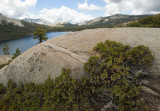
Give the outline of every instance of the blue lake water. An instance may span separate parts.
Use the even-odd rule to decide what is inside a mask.
[[[37,39],[33,39],[34,36],[28,36],[26,37],[17,39],[5,41],[0,42],[0,55],[1,55],[5,54],[3,52],[3,47],[5,43],[9,46],[10,49],[9,50],[10,55],[11,55],[15,53],[17,48],[18,48],[22,51],[20,52],[23,52],[32,47],[38,43],[38,40]],[[70,32],[51,32],[47,33],[48,40],[55,37],[69,33]]]

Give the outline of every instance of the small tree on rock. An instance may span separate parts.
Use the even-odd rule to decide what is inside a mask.
[[[4,55],[9,55],[9,47],[5,42],[4,48],[3,46]]]
[[[18,47],[16,50],[16,54],[15,52],[12,58],[13,59],[20,55],[21,53],[21,52]]]
[[[32,39],[39,39],[39,43],[40,43],[47,40],[49,38],[44,36],[46,36],[46,32],[43,28],[42,30],[42,27],[40,27],[36,29],[34,33],[34,36],[36,36]]]

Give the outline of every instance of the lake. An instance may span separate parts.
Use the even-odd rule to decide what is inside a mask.
[[[4,41],[0,42],[0,55],[1,55],[5,54],[3,52],[3,47],[5,43],[9,46],[10,49],[9,50],[10,55],[14,54],[15,53],[17,48],[18,48],[22,51],[20,52],[23,52],[37,44],[39,41],[37,39],[33,39],[34,36],[27,36],[27,37],[15,39],[13,40]],[[70,32],[51,32],[47,33],[48,40],[55,37],[69,33]]]

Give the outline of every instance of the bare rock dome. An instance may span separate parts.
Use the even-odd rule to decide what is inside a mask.
[[[53,79],[61,74],[61,70],[63,67],[68,68],[70,68],[72,72],[71,76],[77,79],[78,79],[84,75],[83,66],[84,63],[87,62],[88,58],[94,54],[93,50],[92,50],[94,46],[101,41],[110,40],[123,43],[124,44],[128,44],[132,46],[143,45],[148,46],[153,53],[155,57],[153,64],[153,65],[150,70],[153,76],[157,76],[160,77],[160,28],[103,28],[99,29],[89,29],[81,31],[75,32],[70,33],[59,37],[54,38],[42,43],[35,46],[31,48],[19,56],[14,60],[7,66],[6,66],[0,70],[0,82],[6,85],[7,82],[9,78],[13,79],[14,81],[18,83],[23,82],[30,82],[41,83],[45,81],[48,77],[49,74]]]

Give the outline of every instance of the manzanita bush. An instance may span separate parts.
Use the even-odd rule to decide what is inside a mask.
[[[90,83],[95,85],[97,89],[101,87],[102,86],[106,86],[105,88],[109,90],[112,94],[114,103],[117,105],[118,109],[124,111],[135,110],[137,111],[140,106],[140,102],[138,99],[139,93],[140,95],[141,85],[136,82],[135,78],[138,78],[142,73],[142,72],[138,74],[135,73],[139,71],[135,71],[134,75],[132,70],[134,66],[136,70],[137,69],[140,69],[136,67],[143,65],[147,67],[151,65],[153,58],[153,56],[149,48],[142,45],[135,47],[131,47],[128,45],[123,45],[123,44],[112,41],[107,40],[106,42],[102,43],[102,42],[97,45],[94,49],[95,51],[99,53],[99,56],[92,56],[84,66],[85,71],[88,72]]]

